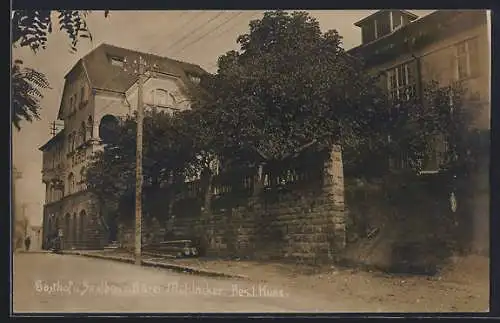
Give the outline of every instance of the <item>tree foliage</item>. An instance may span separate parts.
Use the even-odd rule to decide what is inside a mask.
[[[12,14],[11,24],[12,32],[12,47],[28,47],[35,53],[46,48],[49,34],[53,33],[53,26],[55,21],[58,23],[60,31],[66,33],[70,41],[70,52],[76,52],[78,43],[81,38],[92,39],[92,36],[87,26],[86,19],[90,11],[61,10],[54,11],[46,10],[14,10]],[[12,97],[13,103],[11,107],[12,118],[12,122],[19,131],[20,129],[20,120],[31,122],[39,117],[40,101],[43,97],[43,90],[49,88],[49,84],[47,79],[43,73],[30,68],[21,69],[20,64],[13,64],[11,72],[12,80],[16,79],[17,84],[12,83]],[[18,86],[21,84],[30,84],[30,90],[26,91],[26,85]],[[109,12],[105,10],[105,17],[107,17]]]
[[[430,156],[440,154],[441,163],[440,168],[456,171],[463,168],[472,162],[470,150],[474,145],[470,141],[472,131],[472,122],[480,107],[477,103],[467,98],[467,90],[458,82],[445,87],[434,81],[423,84],[423,98],[415,97],[408,100],[395,101],[391,106],[386,130],[391,140],[388,140],[384,154],[400,157],[403,152],[411,170],[419,172],[424,168]]]
[[[306,147],[313,147],[318,151],[337,143],[342,146],[345,172],[361,177],[380,176],[389,172],[388,157],[399,158],[403,152],[412,172],[420,171],[439,140],[444,139],[448,145],[444,168],[457,168],[466,161],[471,144],[464,138],[475,110],[465,101],[464,90],[458,85],[444,88],[435,82],[425,84],[422,90],[423,96],[397,100],[388,96],[381,84],[380,75],[367,74],[363,61],[346,53],[342,47],[342,37],[335,31],[321,32],[318,22],[303,12],[286,13],[282,11],[266,12],[262,19],[251,21],[249,32],[236,39],[242,48],[238,51],[230,51],[220,57],[218,72],[201,82],[209,94],[190,110],[170,115],[154,112],[146,115],[144,125],[144,163],[145,192],[168,180],[170,174],[189,175],[209,170],[215,156],[224,163],[235,160],[240,163],[270,162],[282,161],[295,155]],[[135,187],[135,121],[133,117],[122,122],[115,137],[98,156],[88,173],[88,182],[95,192],[117,207],[132,198]]]
[[[39,119],[40,100],[43,96],[41,90],[50,88],[49,83],[44,74],[41,73],[33,69],[23,67],[23,62],[19,60],[16,60],[13,65],[11,77],[11,83],[13,95],[12,97],[11,108],[13,113],[12,120],[13,125],[19,130],[21,119],[31,122],[35,119]]]
[[[165,182],[174,180],[173,175],[177,178],[181,178],[199,173],[203,160],[200,155],[201,150],[189,122],[193,120],[194,113],[189,111],[172,115],[162,112],[151,111],[145,114],[144,122],[143,145],[143,179],[145,198],[147,198],[147,192],[156,190]],[[96,194],[112,212],[126,213],[133,209],[136,178],[135,168],[136,162],[136,116],[130,116],[122,120],[119,126],[110,130],[115,133],[104,145],[104,149],[96,154],[86,173],[88,188]]]
[[[329,146],[333,143],[340,143],[347,149],[354,149],[362,143],[364,134],[371,126],[370,121],[385,99],[376,85],[376,78],[364,73],[362,62],[346,53],[341,46],[341,37],[335,30],[322,33],[317,21],[304,12],[286,13],[282,11],[266,12],[262,19],[250,22],[250,32],[237,38],[242,50],[229,52],[219,58],[219,68],[209,85],[209,90],[215,99],[209,103],[208,119],[212,121],[212,125],[219,149],[233,149],[256,150],[267,160],[282,159],[297,152],[305,145],[315,142],[320,148]]]

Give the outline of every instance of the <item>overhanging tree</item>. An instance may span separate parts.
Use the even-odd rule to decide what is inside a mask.
[[[199,171],[198,147],[195,143],[195,139],[189,131],[188,122],[187,116],[188,112],[172,115],[165,113],[152,111],[145,114],[144,125],[143,168],[145,208],[144,212],[155,215],[153,204],[147,202],[148,198],[153,198],[162,184],[169,181],[175,183],[187,176]],[[135,116],[129,116],[116,128],[111,130],[110,140],[106,142],[103,150],[97,154],[87,171],[88,188],[98,197],[100,204],[106,211],[108,218],[120,214],[127,217],[132,215],[134,201],[133,196],[135,189],[135,165],[136,125]]]
[[[12,115],[12,124],[20,131],[20,123],[22,119],[31,122],[35,119],[39,119],[40,101],[43,96],[42,90],[50,88],[49,83],[44,74],[30,68],[23,67],[23,62],[19,60],[15,60],[11,73],[12,99],[11,105]]]
[[[12,44],[13,48],[20,47],[29,47],[35,54],[46,48],[49,34],[53,32],[53,24],[58,23],[60,32],[64,32],[68,35],[70,42],[70,52],[76,52],[78,43],[82,38],[93,39],[87,25],[86,19],[90,11],[61,10],[54,11],[46,10],[14,10],[12,14],[11,24],[12,32]],[[35,119],[39,119],[40,101],[43,97],[43,90],[49,89],[49,83],[44,74],[31,68],[22,68],[18,62],[21,62],[17,59],[12,66],[11,72],[12,82],[12,103],[11,107],[12,123],[20,131],[20,120],[31,122]],[[104,16],[108,16],[109,11],[105,11]]]

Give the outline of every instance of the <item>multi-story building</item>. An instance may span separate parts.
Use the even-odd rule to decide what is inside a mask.
[[[66,75],[59,111],[57,117],[64,122],[64,128],[39,149],[43,152],[43,161],[42,180],[46,186],[46,196],[44,208],[43,229],[45,240],[62,229],[65,248],[87,248],[101,246],[108,242],[107,232],[99,214],[99,210],[92,193],[87,190],[85,183],[85,169],[93,153],[103,147],[102,138],[105,134],[106,125],[117,123],[122,118],[133,113],[137,109],[138,76],[131,71],[127,71],[124,65],[126,61],[132,62],[140,57],[152,65],[156,64],[143,85],[143,98],[146,109],[150,108],[165,109],[169,111],[190,109],[191,93],[196,89],[202,75],[207,74],[202,68],[196,65],[105,44],[102,44],[80,59]]]
[[[489,137],[490,123],[490,83],[491,75],[490,34],[488,12],[484,10],[438,10],[421,18],[407,11],[401,10],[381,10],[355,23],[362,31],[362,44],[348,51],[353,55],[359,55],[364,58],[368,73],[381,73],[381,86],[387,89],[390,96],[403,99],[412,96],[422,97],[423,86],[428,82],[435,81],[445,88],[455,82],[461,83],[466,90],[465,100],[470,107],[480,107],[475,112],[471,127]],[[479,171],[473,174],[474,196],[469,198],[473,201],[472,240],[474,249],[480,251],[488,250],[489,240],[489,206],[488,164],[489,156],[482,156]],[[426,172],[439,172],[439,168],[446,145],[436,145],[435,151],[423,166]],[[393,167],[404,167],[404,158],[400,159]]]
[[[16,184],[17,181],[22,178],[22,173],[14,166],[12,169],[12,206],[11,210],[12,230],[12,239],[13,252],[17,249],[22,247],[25,236],[26,226],[27,222],[24,214],[21,209],[21,204],[18,197],[18,187]]]

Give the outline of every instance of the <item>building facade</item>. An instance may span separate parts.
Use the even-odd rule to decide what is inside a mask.
[[[126,70],[126,61],[138,61],[140,56],[156,67],[149,75],[143,87],[145,109],[153,108],[168,111],[189,109],[191,104],[190,98],[205,71],[196,65],[105,44],[101,44],[78,61],[65,77],[65,82],[57,119],[64,121],[64,128],[56,134],[40,148],[43,154],[42,180],[46,186],[46,194],[43,219],[44,247],[49,239],[62,229],[64,248],[93,248],[100,247],[108,243],[109,237],[94,197],[87,189],[85,182],[85,170],[94,153],[103,148],[103,137],[107,126],[120,122],[120,119],[134,113],[137,108],[137,84],[138,76]]]
[[[12,250],[14,251],[19,248],[22,248],[24,239],[25,237],[27,221],[22,211],[21,204],[18,197],[18,189],[16,183],[18,180],[22,178],[22,173],[14,166],[12,169],[12,192],[11,199],[12,197],[11,210],[12,232]]]
[[[465,97],[466,107],[476,107],[471,125],[475,132],[482,133],[482,138],[489,138],[491,106],[490,102],[491,56],[489,13],[485,10],[438,10],[422,18],[403,10],[381,10],[354,24],[362,30],[362,44],[350,50],[350,54],[360,56],[364,59],[369,73],[378,73],[382,74],[380,86],[384,87],[392,97],[405,98],[412,96],[422,97],[422,90],[426,83],[435,81],[442,87],[447,87],[458,81],[466,90]],[[482,253],[489,250],[489,141],[487,153],[479,157],[479,165],[470,178],[474,193],[464,197],[469,201],[472,219],[470,223],[471,248]],[[429,173],[439,172],[446,145],[440,143],[424,165],[424,170]],[[405,163],[401,162],[398,167]]]
[[[40,226],[34,225],[30,225],[28,229],[27,235],[30,237],[31,244],[30,245],[30,250],[37,250],[41,249],[43,240],[43,236],[42,227]]]

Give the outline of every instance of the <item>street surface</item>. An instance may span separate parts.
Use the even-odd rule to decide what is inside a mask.
[[[206,312],[325,312],[345,311],[345,306],[336,300],[317,299],[312,291],[307,293],[281,287],[239,280],[210,278],[172,272],[164,269],[149,268],[111,261],[68,255],[24,253],[14,255],[13,304],[14,313],[27,312]]]

